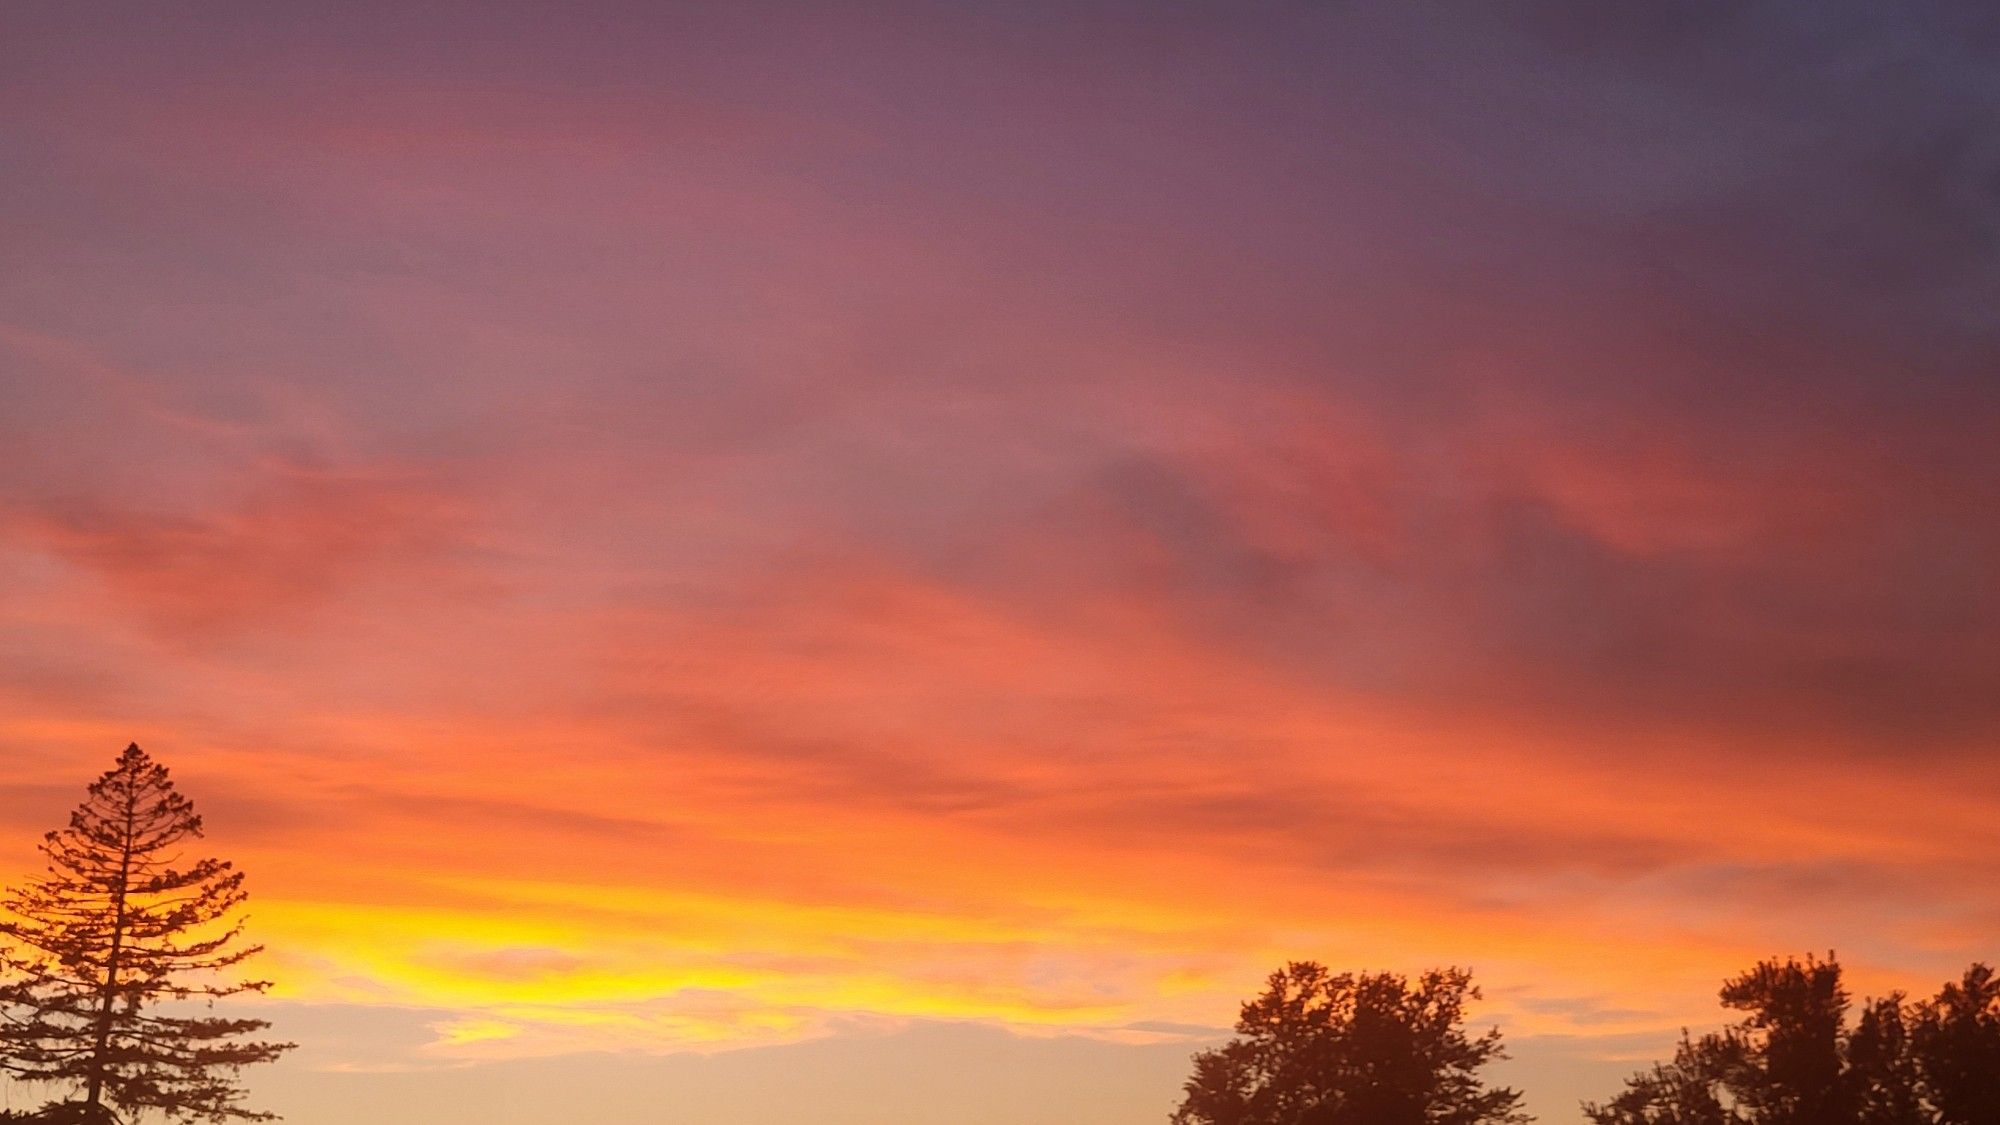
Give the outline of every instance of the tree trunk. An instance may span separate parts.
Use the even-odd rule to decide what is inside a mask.
[[[92,1057],[85,1097],[85,1121],[97,1121],[108,1063],[107,1059],[120,958],[124,935],[127,898],[132,856],[132,839],[135,829],[134,796],[128,792],[119,872],[114,889],[114,919],[104,981],[100,992],[98,1013]]]

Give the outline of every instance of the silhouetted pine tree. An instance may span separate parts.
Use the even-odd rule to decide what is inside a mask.
[[[210,1017],[173,1003],[263,991],[269,982],[228,980],[218,975],[262,949],[237,944],[242,924],[228,918],[244,902],[243,875],[227,862],[210,858],[183,864],[179,846],[201,835],[202,823],[188,798],[176,792],[167,772],[134,744],[94,783],[64,829],[47,834],[40,848],[48,860],[45,876],[11,891],[4,905],[13,918],[0,922],[1,957],[13,978],[0,1000],[0,1065],[20,1080],[64,1086],[68,1094],[30,1119],[40,1121],[110,1122],[152,1109],[177,1122],[272,1120],[275,1115],[242,1109],[237,1074],[243,1066],[272,1060],[293,1045],[248,1039],[268,1026],[267,1021]]]

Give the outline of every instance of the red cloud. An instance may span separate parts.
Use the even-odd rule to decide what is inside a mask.
[[[157,631],[183,638],[214,637],[253,623],[305,612],[378,569],[411,566],[446,549],[464,517],[459,503],[414,473],[390,471],[339,471],[274,459],[259,466],[257,479],[233,502],[187,512],[133,509],[100,502],[48,503],[13,513],[6,521],[8,536],[35,545],[97,581],[110,596]]]

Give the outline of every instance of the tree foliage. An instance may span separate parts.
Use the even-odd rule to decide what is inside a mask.
[[[2000,1122],[2000,983],[1985,965],[1974,965],[1960,982],[1947,984],[1934,999],[1911,1003],[1900,992],[1864,1003],[1851,1027],[1847,1019],[1851,1004],[1837,961],[1830,957],[1765,961],[1723,985],[1723,1005],[1746,1014],[1736,1024],[1696,1040],[1684,1035],[1672,1060],[1639,1073],[1610,1102],[1584,1105],[1585,1113],[1598,1125],[1993,1125]]]
[[[1990,967],[1976,963],[1955,983],[1946,983],[1935,998],[1916,1005],[1911,1013],[1909,1038],[1917,1080],[1938,1125],[1975,1125],[2000,1121],[2000,981]]]
[[[1526,1121],[1516,1090],[1488,1087],[1477,1072],[1504,1054],[1497,1029],[1470,1038],[1463,1028],[1466,1001],[1480,997],[1467,972],[1455,968],[1424,973],[1414,984],[1397,974],[1331,974],[1320,964],[1296,961],[1270,976],[1265,993],[1242,1006],[1236,1040],[1198,1055],[1173,1125],[1513,1125]]]
[[[266,1120],[274,1116],[242,1109],[236,1075],[246,1065],[273,1060],[291,1045],[251,1039],[269,1025],[262,1020],[213,1017],[191,1003],[266,989],[268,982],[231,980],[226,973],[261,949],[240,944],[241,922],[229,920],[246,899],[242,873],[218,858],[183,860],[181,846],[202,835],[202,822],[188,799],[176,791],[167,771],[133,744],[90,789],[66,827],[44,837],[45,875],[9,892],[0,931],[10,982],[0,994],[0,1066],[20,1081],[53,1085],[65,1094],[28,1120],[96,1123],[156,1111],[175,1122]]]

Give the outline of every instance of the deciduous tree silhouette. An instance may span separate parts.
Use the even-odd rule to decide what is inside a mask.
[[[1849,1000],[1837,961],[1803,960],[1765,961],[1723,985],[1720,998],[1725,1007],[1749,1013],[1743,1023],[1722,1036],[1729,1088],[1752,1120],[1764,1125],[1827,1125],[1854,1120],[1853,1092],[1844,1078],[1843,1031]]]
[[[1622,1094],[1604,1105],[1585,1104],[1585,1113],[1599,1125],[1858,1125],[1864,1085],[1850,1069],[1846,1016],[1850,1003],[1836,960],[1809,958],[1765,961],[1722,985],[1723,1006],[1748,1013],[1737,1025],[1697,1040],[1684,1037],[1673,1061],[1633,1077]],[[1871,1008],[1872,1044],[1890,1042],[1885,1013]],[[1901,1010],[1891,1001],[1888,1013]]]
[[[1394,974],[1331,975],[1321,964],[1296,961],[1270,976],[1265,994],[1243,1005],[1235,1041],[1195,1056],[1195,1073],[1185,1086],[1185,1098],[1171,1119],[1174,1125],[1517,1125],[1530,1119],[1519,1110],[1520,1095],[1512,1089],[1487,1087],[1478,1073],[1487,1063],[1504,1057],[1498,1029],[1470,1038],[1462,1027],[1465,1003],[1480,996],[1465,970],[1428,971],[1414,983]]]
[[[1940,1125],[1978,1125],[2000,1121],[2000,981],[1989,966],[1975,963],[1957,983],[1946,983],[1935,998],[1915,1006],[1911,1018],[1910,1042],[1919,1084]]]
[[[1585,1104],[1585,1113],[1598,1125],[1995,1125],[2000,1122],[2000,984],[1985,965],[1974,965],[1959,983],[1946,985],[1936,998],[1910,1005],[1900,993],[1867,1002],[1850,1030],[1846,1020],[1850,1002],[1835,959],[1766,961],[1723,985],[1722,1003],[1747,1014],[1738,1024],[1699,1039],[1684,1037],[1672,1060],[1634,1076],[1620,1094],[1605,1104]]]
[[[1936,1119],[1926,1109],[1915,1064],[1907,1009],[1901,992],[1865,1003],[1855,1029],[1844,1043],[1845,1070],[1842,1075],[1857,1125],[1931,1125]]]
[[[1585,1104],[1585,1113],[1599,1125],[1738,1125],[1743,1119],[1725,1105],[1720,1094],[1724,1056],[1718,1036],[1694,1041],[1684,1034],[1672,1061],[1651,1067],[1628,1080],[1627,1088],[1606,1104]]]
[[[202,823],[189,800],[176,791],[166,769],[132,744],[94,784],[64,829],[47,834],[40,848],[48,861],[45,876],[9,892],[0,931],[8,946],[0,955],[13,978],[0,1002],[0,1064],[18,1079],[61,1086],[68,1094],[29,1119],[39,1121],[111,1122],[152,1110],[175,1122],[270,1120],[274,1115],[241,1109],[237,1073],[246,1065],[273,1060],[291,1045],[250,1039],[269,1025],[263,1020],[210,1017],[173,1003],[263,991],[267,983],[218,977],[262,948],[237,944],[242,924],[228,919],[246,899],[242,873],[217,858],[183,862],[179,846],[201,835]]]

